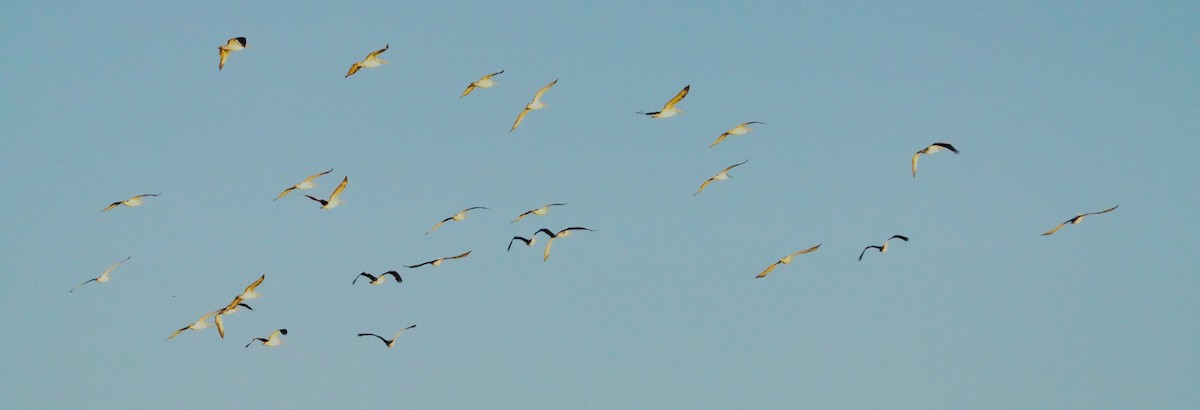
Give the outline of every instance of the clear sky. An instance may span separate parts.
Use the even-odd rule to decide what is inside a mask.
[[[578,408],[1200,408],[1200,223],[1196,222],[1200,113],[1200,4],[1194,1],[1114,2],[772,2],[459,3],[386,1],[318,4],[243,2],[7,2],[0,9],[0,174],[9,195],[0,224],[0,399],[13,408]],[[228,301],[264,273],[254,310],[229,316],[225,340],[212,329],[163,338]],[[545,263],[541,244],[504,251],[511,236],[571,226],[595,228],[558,240]],[[558,78],[540,109],[510,134],[511,123],[537,89]],[[655,110],[690,83],[680,116],[653,120],[634,112]],[[345,175],[350,181],[341,207],[324,211],[301,194],[326,197]],[[343,78],[351,64],[387,44],[386,65]],[[359,271],[402,273],[401,285],[350,285]],[[911,154],[941,140],[962,151],[924,156],[916,179],[909,172]],[[316,188],[271,201],[282,189],[332,167]],[[782,256],[820,243],[822,247],[757,280],[754,276]],[[217,47],[236,35],[249,41],[219,72]],[[495,86],[458,99],[468,82],[503,68]],[[1039,235],[1075,214],[1121,206],[1045,237]],[[111,202],[146,193],[162,193],[140,207],[98,212]],[[767,123],[709,149],[717,135],[747,120]],[[282,347],[242,346],[279,328],[290,330]],[[417,323],[393,349],[356,333],[390,334]],[[130,255],[108,282],[66,291]],[[895,234],[912,238],[856,261],[861,250]],[[424,235],[436,222],[472,205],[489,207]],[[750,161],[695,196],[701,181],[744,159]],[[517,214],[554,201],[569,204],[512,224]],[[435,267],[403,267],[469,250],[472,255]]]

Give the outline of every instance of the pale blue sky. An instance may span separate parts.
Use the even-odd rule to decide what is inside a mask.
[[[1200,3],[1160,2],[926,2],[884,6],[875,2],[718,4],[689,2],[519,3],[372,2],[353,6],[255,2],[208,4],[27,2],[0,6],[0,170],[11,198],[0,221],[1,397],[12,408],[314,408],[379,406],[420,408],[1193,408],[1200,406],[1200,285],[1197,231],[1200,107]],[[229,317],[226,340],[210,329],[162,342],[171,331],[226,303],[262,273],[267,275],[254,309]],[[504,250],[511,236],[571,226],[595,228],[558,241],[547,263],[538,247]],[[633,113],[654,110],[689,83],[684,115],[656,121]],[[300,194],[327,196],[344,175],[351,179],[341,207],[326,212]],[[357,273],[401,269],[403,285],[350,285]],[[342,78],[351,64],[387,43],[389,64]],[[923,158],[917,179],[908,172],[912,153],[940,140],[962,150]],[[250,46],[217,71],[217,47],[233,36],[248,36]],[[538,87],[559,80],[516,132],[506,131]],[[761,279],[753,276],[783,255],[821,243],[822,247]],[[329,167],[318,188],[271,201],[284,188]],[[1121,207],[1045,238],[1038,235],[1075,214]],[[753,132],[707,148],[720,132],[746,121],[764,121]],[[143,206],[98,213],[107,204],[137,194],[162,192]],[[457,98],[468,83],[502,68],[496,87]],[[110,282],[66,291],[129,255]],[[417,323],[391,350],[357,332],[386,334]],[[490,207],[424,236],[434,223],[470,205]],[[281,347],[242,346],[283,326],[291,331]],[[913,239],[857,261],[858,252],[895,234]],[[693,198],[702,180],[743,159],[749,162]],[[552,201],[569,205],[511,224],[517,214]],[[402,267],[468,250],[472,256],[435,267]]]

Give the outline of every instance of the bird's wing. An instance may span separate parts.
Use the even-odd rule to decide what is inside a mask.
[[[500,70],[500,71],[492,73],[483,77],[481,80],[484,79],[488,79],[494,76],[504,73],[504,70]]]
[[[449,257],[443,258],[446,259],[456,259],[463,258],[469,255],[472,251],[468,251],[461,254]]]
[[[288,188],[284,190],[274,199],[277,200],[285,196],[289,193],[295,189],[295,186]]]
[[[675,96],[665,104],[663,111],[672,109],[675,105],[687,95],[690,89],[690,85],[687,85]]]
[[[219,63],[219,71],[223,70],[223,66],[225,65],[227,58],[230,52],[227,49],[219,47],[219,54],[220,58]]]
[[[559,231],[559,234],[566,232],[577,230],[595,231],[596,230],[584,227],[580,227],[576,226],[577,227],[570,227]]]
[[[360,63],[356,62],[350,68],[348,72],[345,76],[344,78],[346,78],[354,74],[361,68]]]
[[[770,272],[774,270],[775,268],[779,263],[778,261],[777,261],[766,268],[766,269],[756,276],[756,278],[761,278],[767,276]]]
[[[265,274],[263,274],[255,281],[251,284],[245,288],[244,292],[250,292],[255,290],[257,286],[259,286],[265,279]]]
[[[522,219],[526,216],[533,213],[536,210],[529,210],[531,211],[527,211],[521,214],[515,219],[511,222],[515,222],[518,221]]]
[[[302,181],[302,185],[305,182],[311,182],[315,179],[330,173],[334,170],[330,168],[330,170],[314,174],[307,177]]]
[[[189,329],[190,326],[186,326],[184,327],[179,329],[170,334],[164,341],[167,341],[172,339],[180,334],[184,331],[188,329]]]
[[[356,283],[357,279],[361,277],[367,277],[370,281],[374,281],[378,278],[366,272],[363,272],[358,275],[355,278],[352,282],[352,285]]]
[[[479,209],[486,209],[484,210],[490,209],[486,207],[476,206],[477,207],[472,207],[462,210],[461,213],[464,213],[472,210]]]
[[[894,235],[888,239],[889,241],[892,239],[900,239],[906,242],[909,241],[909,238],[905,236],[901,235]]]
[[[360,334],[356,334],[360,337],[369,336],[373,336],[379,338],[385,345],[389,343],[389,341],[381,336],[377,335],[378,334],[366,333],[358,333]]]
[[[1051,235],[1056,232],[1068,223],[1069,221],[1068,222],[1064,222],[1058,225],[1052,229],[1042,234],[1041,236],[1046,236]]]
[[[220,338],[224,339],[224,333],[223,313],[217,313],[214,318],[214,322],[216,325]]]
[[[470,94],[476,87],[475,82],[471,82],[462,93],[459,98],[462,98]]]
[[[1107,213],[1117,209],[1119,205],[1102,211],[1096,212],[1087,213],[1083,214],[1084,216],[1091,215],[1095,215]]]
[[[804,250],[795,252],[789,255],[790,256],[795,256],[809,253],[814,251],[818,249],[821,245],[819,244],[815,246]]]
[[[698,194],[706,188],[708,184],[709,184],[715,179],[711,178],[710,178],[705,181],[702,184],[699,188],[693,195],[694,196],[698,195]]]
[[[436,230],[446,222],[454,219],[451,217],[449,218],[444,219],[433,226],[430,230],[426,232],[426,235]]]
[[[866,250],[873,248],[878,249],[882,249],[882,247],[878,246],[867,246],[860,254],[858,260],[861,261],[863,257],[863,255],[865,255]]]
[[[321,204],[323,206],[328,203],[327,202],[326,200],[320,199],[306,194],[305,196]]]
[[[406,265],[407,268],[415,268],[433,263],[435,261],[429,261],[414,265]]]
[[[260,342],[264,343],[267,342],[267,339],[261,338],[252,338],[252,339],[245,347],[247,348],[255,342],[257,341]]]
[[[368,54],[366,58],[367,59],[377,58],[378,56],[379,55],[388,50],[390,44],[385,44],[385,47],[381,49],[375,51]]]
[[[411,329],[416,327],[416,325],[415,324],[400,330],[393,336],[393,341],[397,339],[400,335]]]
[[[557,237],[555,233],[546,228],[542,228],[535,232],[534,237],[538,233],[544,233],[551,238]]]
[[[535,95],[533,99],[534,102],[540,101],[543,95],[552,87],[557,83],[557,79],[550,83],[540,89]]]
[[[398,272],[394,270],[386,272],[383,274],[379,276],[381,277],[391,275],[397,283],[402,283],[402,279]]]
[[[101,275],[101,276],[105,276],[109,274],[119,266],[130,259],[131,259],[131,256],[126,258],[121,261],[114,264],[107,268]]]
[[[510,244],[508,246],[507,250],[510,251],[513,243],[518,240],[520,240],[526,244],[526,245],[530,245],[531,239],[527,239],[522,237],[516,236],[510,240]]]
[[[518,115],[511,129],[510,128],[510,133],[514,131],[519,125],[523,120],[527,114],[530,110],[526,108]]]
[[[550,253],[551,248],[554,238],[555,237],[551,237],[548,241],[545,250],[544,249],[543,261],[547,260]]]
[[[136,198],[147,197],[156,197],[162,195],[160,194],[140,194],[142,195],[137,195],[130,199]]]
[[[69,293],[73,293],[73,291],[88,283],[97,281],[97,279],[95,278],[93,278],[78,285],[70,290]]]
[[[101,213],[112,209],[120,205],[124,201],[117,201],[119,202],[114,202],[105,208],[100,211]]]
[[[936,146],[941,147],[947,149],[956,154],[960,153],[959,152],[956,148],[951,145],[952,144],[942,142],[939,142],[931,144],[931,146]]]
[[[918,165],[919,155],[920,157],[921,153],[920,151],[918,152],[912,156],[911,161],[911,168],[913,177],[915,177],[917,171]]]
[[[728,132],[724,132],[710,145],[710,149],[711,148],[723,141],[724,139],[730,135],[730,133]]]
[[[727,172],[736,167],[744,164],[748,162],[748,160],[745,160],[745,161],[730,166],[724,169],[722,172]]]
[[[345,188],[348,183],[348,177],[347,175],[339,185],[338,185],[330,196],[329,201],[332,201],[340,195]]]

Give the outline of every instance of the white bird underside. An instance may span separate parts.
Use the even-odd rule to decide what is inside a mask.
[[[509,133],[514,132],[521,123],[525,117],[530,111],[539,110],[549,106],[541,102],[542,96],[552,87],[557,83],[557,79],[538,90],[537,92],[532,100],[517,117]]]

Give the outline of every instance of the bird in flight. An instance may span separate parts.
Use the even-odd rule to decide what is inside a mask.
[[[325,209],[327,210],[332,209],[345,202],[339,199],[340,195],[345,188],[348,182],[348,175],[343,180],[334,190],[331,194],[328,200],[320,199],[307,194],[305,196],[322,204],[321,209]]]
[[[458,213],[444,219],[433,226],[426,234],[427,235],[432,232],[438,229],[443,223],[450,221],[461,221],[467,219],[467,212],[476,209],[489,209],[485,207],[471,207],[458,212]]]
[[[218,47],[220,59],[219,62],[219,70],[222,70],[230,53],[241,50],[248,47],[246,37],[236,37],[228,40],[226,44]]]
[[[544,215],[549,211],[549,207],[556,206],[560,206],[567,205],[564,203],[554,203],[552,204],[547,204],[535,209],[527,211],[521,214],[515,219],[511,222],[516,223],[514,222],[518,221],[531,214],[540,216]]]
[[[894,235],[884,242],[883,246],[867,246],[860,254],[858,260],[861,261],[866,250],[873,248],[879,250],[880,253],[885,253],[888,249],[889,243],[891,239],[900,239],[906,242],[910,239],[906,237],[901,235]]]
[[[710,146],[711,148],[720,143],[727,137],[731,135],[743,135],[753,130],[748,125],[755,124],[766,124],[758,121],[752,121],[750,122],[743,123],[721,134]]]
[[[239,295],[228,305],[214,312],[215,313],[214,322],[217,328],[220,338],[224,338],[225,331],[223,316],[236,313],[240,307],[244,307],[249,310],[254,310],[248,305],[243,302],[243,298]]]
[[[742,165],[748,162],[747,160],[740,163],[732,165],[726,168],[714,176],[704,181],[697,191],[692,195],[694,196],[698,195],[702,191],[713,181],[722,181],[730,178],[728,172],[735,167]]]
[[[393,348],[399,336],[404,333],[408,330],[416,327],[415,323],[414,325],[402,329],[395,334],[390,340],[378,335],[370,333],[359,333],[358,336],[360,337],[369,336],[373,336],[378,338],[386,344],[387,348]]]
[[[917,171],[919,157],[923,154],[932,154],[941,151],[942,149],[946,149],[958,155],[959,151],[949,143],[937,142],[915,153],[911,159],[913,177],[915,178]]]
[[[333,169],[327,171],[314,174],[309,176],[299,183],[282,191],[275,199],[275,201],[285,196],[295,189],[307,190],[318,186],[314,182],[315,179],[324,175],[331,173]]]
[[[508,246],[507,251],[511,251],[511,248],[514,242],[518,241],[524,242],[527,246],[532,247],[536,242],[536,233],[529,238],[525,238],[520,236],[515,236],[510,240],[510,244]]]
[[[132,258],[128,257],[123,260],[112,265],[105,270],[99,277],[88,280],[78,285],[70,290],[69,293],[73,293],[75,290],[84,285],[91,282],[104,283],[110,280],[110,273],[126,261]]]
[[[371,68],[379,66],[383,64],[387,64],[388,62],[378,58],[379,55],[388,50],[389,45],[385,43],[385,47],[369,54],[363,60],[353,64],[344,78],[346,78],[356,73],[361,68]]]
[[[144,202],[142,198],[147,197],[155,197],[161,194],[143,194],[134,196],[126,200],[114,202],[109,205],[105,208],[100,211],[102,213],[106,211],[110,210],[120,205],[123,205],[129,207],[136,207],[142,205]]]
[[[680,92],[667,102],[661,110],[656,112],[638,112],[638,114],[646,115],[656,119],[664,118],[668,118],[680,113],[684,113],[684,111],[675,107],[688,93],[690,89],[690,85],[686,85]]]
[[[402,283],[402,279],[398,272],[393,270],[394,271],[388,271],[382,274],[377,277],[366,272],[361,273],[352,281],[352,285],[355,284],[358,279],[362,277],[366,277],[371,285],[379,285],[385,283],[387,277],[391,275],[396,283]]]
[[[1053,234],[1063,227],[1068,224],[1078,224],[1082,221],[1084,217],[1091,215],[1095,215],[1107,213],[1116,209],[1120,206],[1118,205],[1111,208],[1102,211],[1079,214],[1076,216],[1058,225],[1052,229],[1042,234],[1042,236],[1047,236]]]
[[[501,71],[489,74],[482,77],[478,80],[469,84],[463,92],[460,97],[460,99],[468,95],[476,88],[490,88],[496,85],[496,82],[491,77],[504,73],[504,70]]]
[[[438,266],[447,260],[463,258],[469,255],[472,251],[468,251],[461,254],[453,256],[448,257],[444,257],[414,265],[406,265],[407,268],[415,268],[426,265]]]
[[[815,251],[822,245],[820,244],[807,249],[795,252],[784,257],[767,267],[766,269],[756,276],[756,278],[762,278],[768,275],[772,271],[780,264],[790,264],[793,257],[800,255],[809,253]]]
[[[207,328],[210,326],[207,322],[208,319],[219,311],[215,311],[207,313],[194,322],[173,332],[164,341],[172,339],[187,330],[202,330]]]
[[[261,296],[260,294],[256,292],[256,288],[265,280],[265,273],[256,280],[251,284],[245,288],[243,292],[235,298],[242,300],[250,300],[255,299]]]
[[[287,335],[288,333],[287,329],[280,329],[271,333],[268,338],[253,338],[245,347],[247,348],[256,341],[261,343],[266,346],[270,347],[274,347],[283,344],[283,341],[280,336],[283,335]]]
[[[541,102],[542,96],[552,87],[556,84],[557,79],[541,88],[541,89],[537,92],[532,100],[517,117],[509,133],[515,131],[524,118],[530,111],[539,110],[548,107],[548,105]]]
[[[541,229],[534,234],[535,238],[537,233],[545,233],[549,238],[545,250],[544,249],[543,262],[548,259],[553,241],[558,238],[564,238],[570,236],[571,232],[577,230],[594,231],[596,230],[583,227],[570,227],[565,229],[561,230],[556,233],[544,228]],[[532,238],[529,245],[532,246]],[[512,242],[510,240],[510,247]]]

